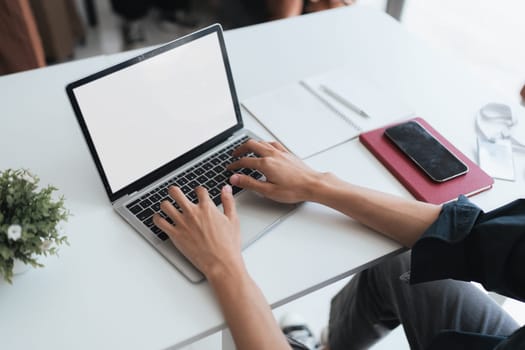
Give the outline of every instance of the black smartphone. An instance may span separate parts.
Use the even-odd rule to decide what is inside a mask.
[[[445,146],[434,137],[421,125],[415,121],[410,121],[387,128],[384,133],[396,146],[416,164],[434,181],[439,182],[443,182],[464,174],[468,173],[468,166],[447,149]]]

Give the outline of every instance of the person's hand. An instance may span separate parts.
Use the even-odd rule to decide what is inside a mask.
[[[315,12],[333,8],[349,5],[353,4],[354,0],[310,0],[305,4],[305,8],[306,12]]]
[[[260,181],[246,175],[240,174],[235,174],[230,177],[230,182],[232,185],[252,190],[270,199],[285,203],[297,203],[311,199],[312,190],[316,183],[322,175],[310,168],[278,142],[264,142],[251,139],[232,152],[234,157],[240,157],[251,152],[255,153],[259,157],[243,157],[228,166],[228,170],[234,170],[242,168],[249,168],[258,170],[265,175],[267,181]]]
[[[224,186],[221,195],[224,213],[219,210],[210,198],[206,189],[198,186],[195,190],[198,197],[198,204],[194,204],[188,200],[179,188],[172,186],[169,190],[169,194],[181,208],[182,213],[175,208],[169,201],[162,201],[161,206],[162,211],[175,223],[174,226],[157,214],[153,218],[154,224],[165,232],[170,238],[176,247],[209,279],[216,275],[229,270],[243,268],[244,264],[242,259],[241,248],[240,227],[232,194],[231,186]]]

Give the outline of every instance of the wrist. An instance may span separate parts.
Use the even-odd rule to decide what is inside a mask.
[[[242,279],[248,274],[241,256],[240,259],[236,259],[226,262],[226,261],[216,264],[212,267],[206,271],[203,271],[208,281],[214,290],[220,287],[224,283],[228,284],[233,283]]]
[[[304,201],[308,201],[313,202],[322,203],[323,196],[326,192],[331,186],[331,184],[337,181],[337,177],[331,173],[327,172],[317,172],[308,178],[304,191]]]

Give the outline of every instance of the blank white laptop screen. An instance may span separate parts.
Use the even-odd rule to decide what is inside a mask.
[[[188,43],[78,87],[73,90],[111,188],[115,192],[235,125],[237,121],[217,33],[211,33]]]

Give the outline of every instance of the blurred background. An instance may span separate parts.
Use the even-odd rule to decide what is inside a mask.
[[[448,52],[466,62],[479,77],[512,99],[519,99],[519,91],[525,82],[525,48],[523,41],[525,30],[522,19],[525,12],[525,1],[521,0],[424,0],[234,0],[0,0],[0,75],[102,54],[109,54],[167,42],[198,28],[217,22],[221,23],[225,29],[229,29],[346,5],[368,6],[389,13],[399,20],[406,29],[437,49]]]
[[[168,42],[182,35],[215,22],[221,23],[226,30],[253,24],[351,4],[352,0],[173,0],[0,0],[0,74],[12,73],[43,66],[96,55],[113,53]]]

